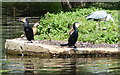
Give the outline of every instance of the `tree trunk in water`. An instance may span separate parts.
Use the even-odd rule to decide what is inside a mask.
[[[80,1],[82,2],[72,2],[70,3],[72,7],[79,7],[77,8],[89,7],[91,5],[92,5],[93,2],[84,2]]]
[[[69,0],[61,0],[61,4],[63,9],[66,10],[73,8],[72,7],[70,3],[69,4]]]

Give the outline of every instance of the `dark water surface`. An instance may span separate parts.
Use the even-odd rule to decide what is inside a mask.
[[[18,57],[14,56],[10,57],[10,56],[6,58],[6,60],[0,60],[1,61],[2,61],[2,70],[4,70],[0,73],[3,75],[120,75],[120,59],[113,57],[106,57],[96,58],[98,57],[94,58],[74,58],[76,57],[70,58],[39,58],[23,57]]]

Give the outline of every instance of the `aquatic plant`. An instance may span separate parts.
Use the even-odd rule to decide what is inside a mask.
[[[65,12],[61,11],[61,12],[56,14],[54,13],[49,13],[49,12],[45,14],[45,15],[41,17],[40,22],[41,25],[39,26],[37,32],[38,30],[37,34],[39,34],[35,36],[35,39],[40,40],[44,40],[49,39],[48,33],[52,38],[52,39],[57,40],[67,40],[68,38],[68,34],[67,34],[69,31],[71,27],[74,22],[80,22],[82,24],[79,28],[79,34],[78,41],[86,42],[101,43],[118,43],[118,11],[116,10],[105,10],[106,11],[110,14],[111,14],[115,22],[115,24],[112,23],[112,21],[109,21],[101,22],[101,28],[105,30],[97,30],[96,27],[96,22],[92,21],[87,21],[85,17],[86,16],[92,12],[95,11],[99,10],[103,10],[105,9],[92,7],[90,8],[86,8],[80,9],[78,8],[70,10],[72,11]]]

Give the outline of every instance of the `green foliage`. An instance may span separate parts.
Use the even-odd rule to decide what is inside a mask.
[[[115,22],[115,26],[112,22],[112,21],[101,22],[101,29],[104,27],[106,27],[107,30],[98,30],[96,28],[96,22],[92,21],[87,21],[85,17],[86,16],[92,12],[95,11],[100,10],[104,10],[101,8],[90,7],[92,8],[76,9],[72,9],[72,10],[68,12],[64,12],[60,11],[62,12],[56,14],[52,13],[49,13],[49,12],[44,15],[45,16],[40,19],[40,24],[41,24],[38,28],[38,33],[36,34],[40,34],[35,36],[35,39],[40,40],[50,39],[48,38],[50,37],[46,34],[48,34],[53,38],[51,39],[58,40],[67,40],[69,36],[68,37],[68,33],[70,29],[74,22],[80,22],[81,24],[81,26],[79,28],[79,34],[78,41],[88,42],[99,43],[117,43],[118,41],[118,12],[115,10],[106,10],[108,13],[112,15]]]
[[[26,13],[28,17],[30,15],[31,16],[35,16],[33,17],[40,15],[42,15],[48,11],[48,12],[52,12],[56,13],[61,11],[62,9],[61,3],[59,2],[4,2],[3,1],[2,6],[4,9],[3,8],[4,11],[2,12],[6,13],[6,11],[9,15],[14,16],[12,15],[13,11],[13,8],[15,8],[15,12],[16,14],[25,15],[26,17]]]
[[[119,6],[120,8],[120,2],[95,2],[97,3],[93,3],[92,6],[97,7],[103,8],[103,9],[116,10],[120,10]]]

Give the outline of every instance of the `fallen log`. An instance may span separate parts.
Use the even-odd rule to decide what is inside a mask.
[[[56,56],[56,55],[60,57],[60,56],[65,55],[74,55],[72,54],[79,55],[86,55],[84,56],[93,55],[98,56],[98,55],[102,56],[101,55],[107,56],[105,55],[116,55],[120,54],[120,50],[119,52],[118,48],[71,48],[63,47],[55,45],[51,45],[37,42],[38,41],[33,41],[33,43],[28,43],[28,42],[27,40],[15,39],[6,39],[5,47],[7,51],[7,53],[12,54],[19,54],[24,55],[39,56],[44,56],[42,57],[46,56],[50,57],[48,56]]]

